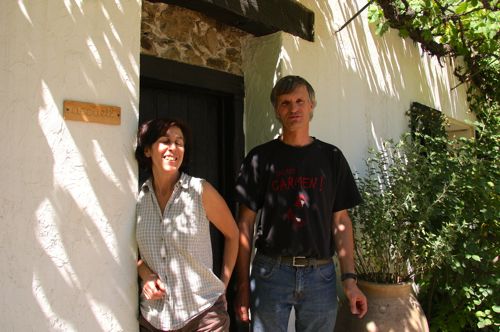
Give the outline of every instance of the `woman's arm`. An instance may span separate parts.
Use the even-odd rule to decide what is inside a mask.
[[[137,263],[137,268],[139,276],[143,282],[142,291],[146,299],[151,300],[161,299],[165,294],[165,286],[156,273],[153,272],[149,267],[146,262],[141,259],[139,259]]]
[[[212,185],[205,180],[203,183],[203,194],[202,198],[207,217],[210,221],[223,235],[225,239],[224,245],[223,264],[221,274],[221,280],[227,288],[236,261],[238,250],[238,240],[239,232],[235,221],[227,205],[224,200]]]

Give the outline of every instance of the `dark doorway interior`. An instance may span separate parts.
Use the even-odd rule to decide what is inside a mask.
[[[233,158],[231,148],[233,141],[234,113],[232,109],[232,96],[187,86],[143,78],[141,82],[140,115],[140,123],[158,117],[180,119],[187,123],[192,131],[193,141],[189,171],[190,175],[204,178],[216,187],[223,196],[230,196],[230,183],[235,171],[227,160]],[[144,176],[141,180],[145,180]]]
[[[234,197],[234,183],[236,174],[243,158],[244,151],[243,124],[243,78],[238,76],[158,58],[142,55],[141,62],[139,123],[159,117],[177,118],[187,123],[191,129],[193,142],[191,152],[191,161],[188,173],[193,176],[204,178],[212,184],[224,198],[234,215],[236,208]],[[223,249],[223,237],[215,228],[211,227],[214,269],[215,274],[220,275]],[[141,171],[139,175],[140,184],[150,175]],[[228,289],[228,303],[232,293]]]

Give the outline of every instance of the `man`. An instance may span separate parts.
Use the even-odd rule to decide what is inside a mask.
[[[359,204],[361,199],[348,164],[340,150],[309,135],[309,124],[316,103],[314,90],[306,80],[298,76],[286,76],[277,82],[271,93],[271,100],[278,119],[282,125],[282,134],[279,138],[254,148],[246,157],[237,180],[237,199],[240,203],[238,221],[240,232],[240,246],[237,264],[237,289],[236,312],[241,321],[249,321],[249,308],[251,308],[251,324],[254,331],[286,331],[291,310],[293,306],[296,314],[296,331],[333,331],[337,308],[336,275],[332,257],[336,250],[339,258],[342,275],[342,284],[353,314],[363,317],[367,310],[367,299],[357,286],[354,270],[352,225],[347,209]],[[257,249],[250,278],[249,271],[255,220],[260,209],[260,215],[255,244]]]

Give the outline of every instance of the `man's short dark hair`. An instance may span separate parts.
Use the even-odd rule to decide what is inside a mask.
[[[270,98],[272,104],[275,109],[277,108],[277,100],[279,96],[290,93],[300,86],[305,86],[308,92],[310,101],[313,103],[313,108],[316,104],[315,91],[309,82],[303,78],[299,76],[290,75],[282,78],[277,81],[271,92]]]

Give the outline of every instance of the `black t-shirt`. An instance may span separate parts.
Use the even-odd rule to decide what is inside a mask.
[[[252,149],[242,164],[236,185],[236,195],[238,202],[255,211],[261,210],[260,218],[257,228],[256,246],[259,252],[270,255],[291,256],[302,256],[320,258],[332,257],[336,251],[331,228],[333,212],[351,208],[360,203],[361,199],[349,166],[341,151],[333,145],[314,139],[312,143],[303,147],[292,147],[276,139]]]

